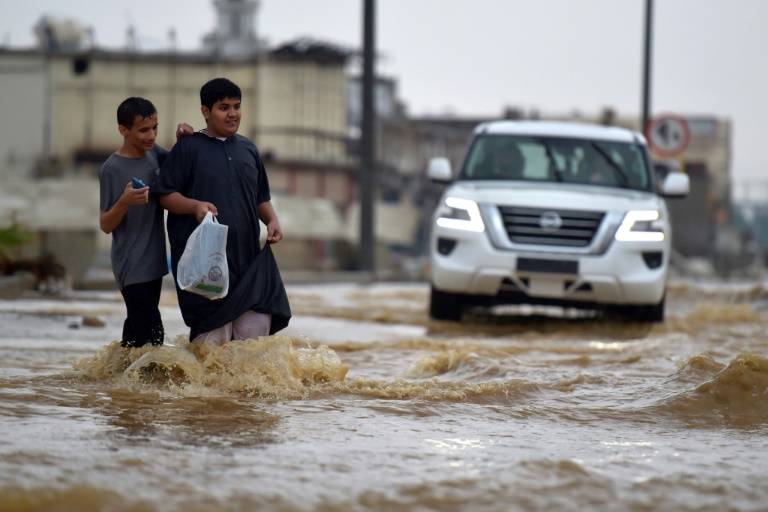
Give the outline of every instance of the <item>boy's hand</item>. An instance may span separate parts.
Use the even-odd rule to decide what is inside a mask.
[[[131,181],[126,186],[120,199],[126,206],[137,205],[143,205],[148,203],[149,193],[149,187],[147,186],[140,189],[134,189]]]
[[[194,213],[196,218],[198,222],[202,222],[206,215],[209,211],[215,216],[219,215],[218,214],[216,207],[211,203],[201,201],[197,201],[197,203],[194,208]]]
[[[177,141],[184,136],[190,135],[194,133],[193,127],[186,123],[180,123],[177,127],[176,133],[176,137]]]
[[[276,220],[271,222],[267,226],[267,242],[270,244],[275,244],[282,240],[283,235],[279,224]]]

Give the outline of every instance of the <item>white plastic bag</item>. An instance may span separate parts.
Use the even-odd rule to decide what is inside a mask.
[[[201,295],[212,300],[223,298],[227,295],[229,284],[229,274],[226,253],[226,246],[228,226],[220,224],[210,211],[189,237],[182,255],[177,266],[177,284],[183,290]]]

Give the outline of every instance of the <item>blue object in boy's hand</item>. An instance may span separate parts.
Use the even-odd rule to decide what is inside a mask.
[[[140,189],[146,187],[146,186],[142,181],[137,178],[133,177],[135,178],[132,178],[133,184],[133,188],[136,189]]]

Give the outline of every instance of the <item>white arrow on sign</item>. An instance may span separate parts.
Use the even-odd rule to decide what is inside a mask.
[[[669,114],[654,117],[649,123],[646,135],[652,150],[663,156],[676,156],[683,152],[687,147],[690,141],[690,131],[687,123],[682,117]]]

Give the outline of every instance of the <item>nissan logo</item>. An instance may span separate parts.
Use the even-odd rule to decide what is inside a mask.
[[[554,232],[559,230],[562,225],[562,220],[560,216],[555,212],[544,212],[541,216],[539,220],[539,224],[543,231],[548,232]]]

